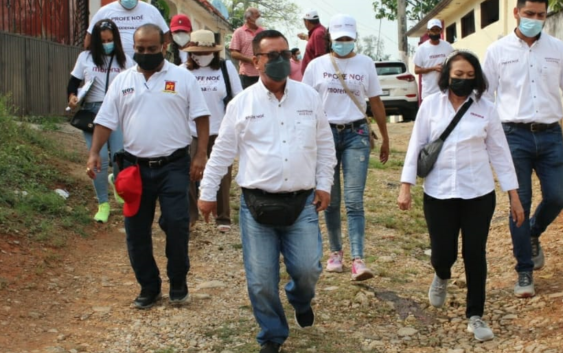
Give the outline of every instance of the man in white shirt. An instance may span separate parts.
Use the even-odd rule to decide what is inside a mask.
[[[140,26],[147,23],[152,23],[157,25],[165,34],[165,43],[170,42],[169,37],[169,29],[164,19],[158,9],[152,5],[138,0],[117,0],[106,5],[99,9],[93,17],[84,40],[84,47],[88,48],[91,38],[93,27],[99,20],[106,19],[110,19],[115,22],[118,27],[124,51],[132,58],[135,52],[134,50],[133,35]]]
[[[431,94],[439,92],[438,81],[442,66],[442,64],[449,54],[453,51],[453,47],[446,41],[440,39],[443,30],[441,20],[437,19],[432,19],[427,23],[428,35],[430,39],[419,46],[416,52],[414,60],[415,68],[415,74],[422,75],[422,89],[421,98],[424,99]]]
[[[157,25],[145,24],[138,28],[134,36],[137,65],[117,76],[110,87],[94,122],[96,125],[86,171],[92,179],[100,168],[100,149],[112,131],[120,127],[123,132],[124,152],[123,166],[127,168],[120,173],[116,181],[116,189],[125,200],[124,211],[128,253],[137,280],[141,287],[141,294],[134,300],[135,307],[143,309],[152,307],[161,297],[161,281],[158,268],[153,257],[151,229],[155,213],[156,201],[160,202],[161,216],[159,223],[166,235],[166,253],[168,260],[167,272],[170,282],[170,303],[175,304],[185,303],[188,296],[186,278],[189,268],[188,248],[189,228],[188,188],[190,180],[200,180],[205,165],[209,126],[209,112],[195,78],[188,70],[174,65],[164,59],[164,35]],[[135,200],[128,200],[118,187],[121,177],[133,166],[139,167],[142,194]],[[188,150],[191,140],[189,121],[195,119],[198,136],[198,153],[190,165]]]
[[[496,91],[496,104],[517,172],[519,187],[518,191],[525,213],[526,218],[522,226],[517,228],[511,219],[510,228],[512,238],[514,255],[517,261],[518,280],[514,289],[516,297],[530,297],[536,295],[533,280],[533,271],[544,267],[544,255],[539,242],[539,237],[559,214],[563,206],[563,141],[559,122],[563,116],[563,108],[561,102],[561,90],[563,90],[563,42],[542,31],[543,24],[547,16],[548,0],[518,0],[514,13],[518,25],[514,32],[492,44],[487,50],[483,67],[489,82],[488,96],[493,99]],[[531,176],[534,169],[541,185],[542,200],[531,217],[532,184]]]
[[[261,328],[257,337],[262,353],[277,353],[289,334],[289,328],[279,296],[279,260],[281,252],[291,280],[285,287],[289,303],[294,307],[296,323],[301,327],[313,326],[314,316],[311,304],[321,269],[322,243],[317,214],[328,206],[336,161],[332,134],[318,94],[308,86],[289,79],[291,53],[286,39],[279,31],[267,30],[257,34],[253,42],[254,64],[260,75],[260,81],[235,97],[229,104],[201,183],[199,207],[206,220],[216,207],[216,194],[222,177],[238,154],[240,171],[235,180],[242,188],[240,222],[244,261],[249,295],[255,316]]]

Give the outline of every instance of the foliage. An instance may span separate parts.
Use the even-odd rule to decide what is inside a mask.
[[[229,11],[229,19],[233,27],[237,28],[243,25],[244,21],[244,12],[249,7],[256,7],[261,11],[261,15],[268,27],[274,28],[279,26],[287,28],[304,27],[300,20],[300,12],[301,10],[297,4],[290,0],[230,0],[228,1],[224,1]]]
[[[549,0],[550,9],[555,12],[558,12],[563,10],[563,0]]]
[[[384,61],[389,59],[390,55],[384,53],[384,42],[380,40],[377,36],[373,35],[369,35],[364,37],[358,38],[356,48],[357,48],[357,52],[365,55],[370,57],[376,61]]]
[[[419,21],[434,8],[434,7],[443,0],[400,0],[403,1],[407,1],[407,19],[414,21]],[[375,19],[381,19],[385,18],[391,21],[397,20],[397,0],[379,0],[372,3],[376,14]]]

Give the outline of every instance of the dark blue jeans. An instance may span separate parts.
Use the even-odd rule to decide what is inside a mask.
[[[525,222],[518,228],[510,216],[510,230],[512,237],[514,255],[517,261],[516,272],[533,271],[533,267],[530,237],[539,237],[559,214],[563,207],[563,141],[561,127],[557,126],[542,132],[534,132],[503,124],[503,128],[509,144],[517,175],[519,184],[518,194],[525,213]],[[531,218],[532,186],[532,171],[535,171],[541,185],[542,199]]]
[[[160,273],[153,255],[152,236],[152,229],[157,199],[160,203],[161,215],[159,223],[166,235],[167,274],[171,283],[181,283],[185,282],[189,267],[188,247],[189,233],[189,218],[188,195],[190,157],[187,155],[158,169],[151,169],[147,166],[140,164],[143,191],[139,211],[134,217],[125,217],[125,227],[127,235],[127,248],[131,264],[138,282],[142,288],[150,291],[159,292],[161,287]],[[133,163],[125,161],[125,168]]]

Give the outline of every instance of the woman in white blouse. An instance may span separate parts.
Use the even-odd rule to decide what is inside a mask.
[[[424,212],[429,232],[432,252],[431,261],[435,274],[428,294],[431,305],[439,308],[445,303],[448,281],[451,277],[451,269],[457,258],[459,231],[462,235],[462,250],[468,288],[466,314],[468,320],[468,331],[473,333],[477,340],[484,341],[494,338],[492,331],[482,319],[484,310],[487,269],[486,254],[486,244],[491,220],[495,206],[495,187],[491,164],[494,168],[503,191],[508,191],[511,202],[511,215],[517,224],[521,225],[524,215],[517,192],[518,184],[509,148],[493,103],[480,97],[488,86],[477,57],[469,51],[454,51],[444,62],[438,83],[441,91],[427,97],[421,105],[413,129],[403,169],[398,203],[400,210],[408,210],[411,206],[411,185],[416,184],[417,157],[422,147],[438,138],[453,119],[458,109],[471,97],[474,101],[445,142],[432,171],[427,176],[424,182]]]

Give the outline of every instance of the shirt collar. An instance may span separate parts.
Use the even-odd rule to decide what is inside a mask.
[[[309,29],[309,35],[310,35],[317,29],[323,27],[320,23],[315,25],[314,26],[310,31]]]
[[[252,29],[248,27],[246,23],[244,23],[241,27],[244,31],[248,31],[249,32],[254,33],[260,30],[261,29],[260,25],[259,27],[258,25],[256,30],[252,30]]]
[[[513,32],[510,34],[509,35],[512,39],[514,41],[520,44],[526,44],[527,47],[527,45],[516,33],[516,27]],[[541,31],[537,37],[536,41],[531,45],[533,46],[540,41],[542,37],[543,31]]]
[[[268,100],[273,100],[277,101],[277,99],[273,93],[267,89],[263,83],[261,78],[260,78],[257,84],[261,92],[268,97]],[[279,102],[280,103],[284,102],[286,99],[290,90],[288,87],[293,84],[289,77],[286,81],[285,89],[284,90],[284,94]]]
[[[166,59],[164,59],[164,64],[160,71],[153,73],[155,74],[164,73],[168,71],[171,65],[169,61]],[[143,73],[139,70],[138,64],[136,64],[135,67],[135,72],[139,73]]]

